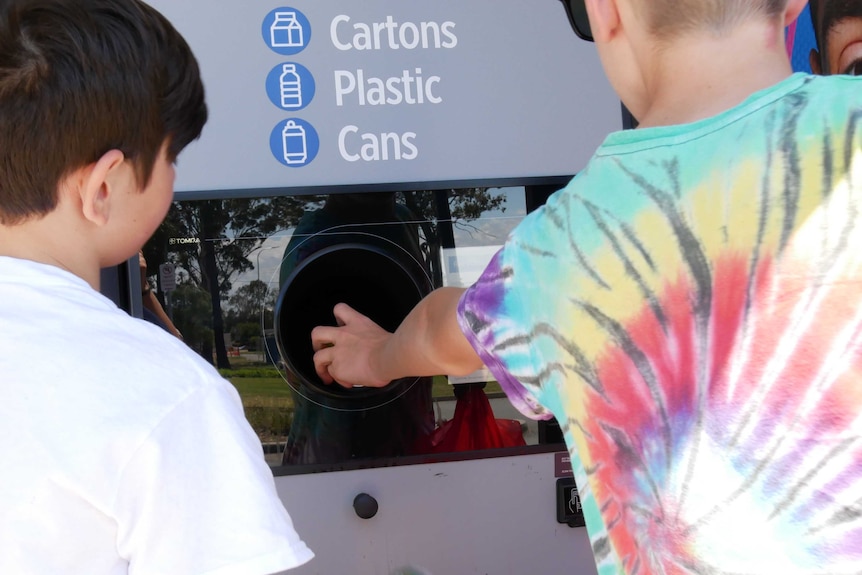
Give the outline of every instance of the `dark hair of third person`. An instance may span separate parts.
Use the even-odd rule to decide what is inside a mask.
[[[1,0],[0,5],[0,224],[12,225],[47,214],[56,207],[58,182],[75,170],[99,159],[107,151],[118,148],[132,161],[140,188],[147,185],[162,143],[169,139],[168,157],[172,162],[184,147],[199,136],[208,116],[198,65],[187,43],[163,16],[139,0]]]
[[[809,0],[809,10],[815,37],[815,41],[817,45],[818,49],[822,49],[821,45],[822,45],[820,26],[818,21],[819,11],[819,0]]]
[[[858,0],[809,0],[809,8],[818,50],[824,52],[826,48],[825,37],[830,28],[839,22],[848,18],[862,18],[862,1]]]

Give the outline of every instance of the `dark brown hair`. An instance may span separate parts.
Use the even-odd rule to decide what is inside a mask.
[[[820,4],[819,0],[809,0],[809,10],[811,19],[817,48],[822,51],[826,48],[822,37],[825,30],[822,30],[822,22],[820,22],[820,15],[819,10]]]
[[[862,2],[858,0],[809,0],[809,8],[817,45],[821,53],[826,51],[826,43],[825,39],[830,29],[837,24],[848,18],[862,18]]]
[[[197,62],[185,40],[161,14],[139,0],[0,0],[0,223],[11,225],[49,213],[56,207],[58,183],[71,172],[94,161],[111,149],[120,149],[133,163],[139,185],[143,188],[148,182],[161,145],[167,140],[171,162],[187,144],[198,137],[208,116]]]

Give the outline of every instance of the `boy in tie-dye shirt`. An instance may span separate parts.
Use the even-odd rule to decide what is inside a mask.
[[[516,407],[532,417],[557,417],[569,446],[599,573],[859,574],[862,558],[862,208],[862,83],[850,77],[823,78],[791,73],[781,31],[804,8],[805,0],[586,0],[592,31],[611,83],[640,122],[640,129],[610,135],[581,173],[518,227],[475,285],[465,291],[440,289],[421,302],[393,335],[343,305],[334,310],[344,328],[322,327],[313,332],[318,372],[325,381],[379,386],[400,376],[468,372],[481,360],[492,370]]]

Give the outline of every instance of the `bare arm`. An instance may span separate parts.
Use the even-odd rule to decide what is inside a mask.
[[[315,352],[314,361],[317,373],[325,383],[336,382],[346,387],[357,385],[381,387],[395,379],[411,376],[425,376],[442,374],[461,375],[469,373],[481,367],[483,363],[459,328],[457,321],[457,304],[464,290],[460,288],[439,288],[418,303],[393,334],[385,331],[369,319],[345,304],[338,304],[333,310],[340,327],[319,326],[312,331],[312,341]]]
[[[147,264],[142,251],[139,251],[139,261],[141,281],[142,299],[142,305],[154,314],[164,325],[171,334],[182,340],[183,336],[175,326],[152,291],[151,287],[147,279]]]
[[[176,337],[182,340],[183,336],[175,326],[154,294],[151,289],[142,290],[142,302],[143,306],[150,310],[166,327],[169,332]]]

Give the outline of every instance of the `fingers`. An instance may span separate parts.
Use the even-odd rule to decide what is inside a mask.
[[[329,372],[329,367],[332,362],[332,353],[328,347],[324,349],[316,352],[313,359],[314,361],[315,370],[319,378],[326,384],[332,384],[334,380]]]
[[[311,335],[313,350],[317,352],[325,348],[332,347],[335,343],[335,339],[338,333],[339,328],[327,326],[320,326],[313,328]]]
[[[366,320],[366,317],[352,308],[348,304],[340,303],[333,308],[333,313],[336,319],[337,327],[327,326],[318,326],[314,328],[311,333],[312,342],[314,351],[318,351],[326,347],[335,345],[339,332],[339,329],[357,321]]]
[[[332,309],[338,326],[317,326],[311,331],[312,346],[314,353],[313,359],[317,375],[326,384],[337,383],[349,389],[353,385],[341,383],[332,371],[333,361],[340,360],[340,365],[344,366],[346,361],[349,364],[353,362],[353,356],[356,352],[355,342],[360,340],[369,320],[363,315],[344,303],[339,303]],[[339,341],[342,346],[348,346],[345,348],[339,347]]]
[[[352,385],[342,383],[333,377],[329,371],[334,359],[334,349],[330,346],[320,351],[316,352],[313,359],[316,373],[326,386],[335,383],[346,388],[352,388]]]
[[[339,326],[343,326],[353,322],[359,319],[365,319],[366,317],[345,303],[337,303],[333,309],[333,313]]]

